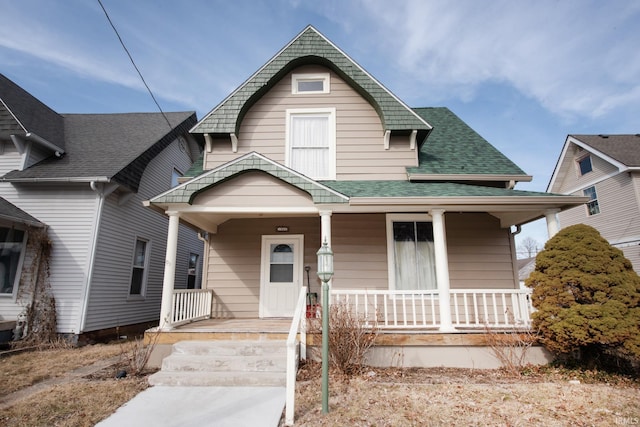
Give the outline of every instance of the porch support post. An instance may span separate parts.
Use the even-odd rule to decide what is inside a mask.
[[[430,212],[432,217],[435,253],[436,271],[436,277],[439,294],[440,328],[440,332],[452,332],[455,330],[452,325],[450,301],[450,284],[448,268],[448,260],[446,242],[446,235],[443,209],[434,209]]]
[[[551,238],[558,232],[560,228],[558,219],[556,214],[561,211],[558,209],[550,209],[545,212],[545,216],[547,225],[548,237]]]
[[[331,221],[332,211],[324,210],[319,212],[321,219],[321,238],[320,247],[326,241],[329,248],[333,247],[332,246],[331,235]],[[328,289],[331,289],[332,279],[327,280]],[[321,301],[324,307],[325,301]]]
[[[172,301],[175,277],[176,265],[177,248],[179,224],[179,214],[176,212],[167,212],[169,217],[164,274],[160,315],[159,330],[171,330],[171,325]]]
[[[332,247],[331,243],[331,221],[332,211],[321,211],[319,212],[321,219],[321,245],[326,241],[329,247]]]

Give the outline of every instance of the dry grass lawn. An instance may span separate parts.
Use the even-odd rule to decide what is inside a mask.
[[[295,417],[296,425],[307,426],[479,426],[612,426],[631,423],[640,424],[640,383],[636,380],[602,374],[597,372],[570,372],[550,369],[533,370],[524,376],[509,375],[502,371],[439,369],[372,370],[361,376],[347,380],[334,375],[330,380],[329,414],[321,414],[321,397],[320,366],[302,368],[313,373],[297,384]]]
[[[607,426],[640,424],[640,380],[596,372],[569,371],[549,368],[530,369],[517,376],[494,370],[435,369],[370,369],[360,376],[346,378],[332,372],[330,383],[330,414],[321,414],[320,365],[310,362],[302,365],[296,388],[296,426],[541,426]],[[0,426],[93,426],[147,387],[146,376],[116,380],[115,375],[122,365],[108,365],[104,370],[92,363],[102,360],[112,360],[123,352],[119,344],[89,346],[78,349],[64,349],[29,352],[0,358],[0,368],[2,383],[0,398]],[[10,391],[18,391],[18,397]]]

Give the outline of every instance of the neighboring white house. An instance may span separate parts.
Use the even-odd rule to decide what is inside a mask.
[[[631,261],[636,272],[640,272],[640,134],[626,134],[622,135],[568,135],[566,139],[548,187],[548,191],[562,194],[586,196],[591,200],[585,205],[575,207],[559,213],[559,222],[561,227],[582,223],[596,228],[609,243],[623,251],[626,258]]]
[[[15,320],[28,302],[28,296],[20,292],[21,277],[32,269],[35,254],[25,254],[30,233],[35,228],[45,228],[52,243],[50,262],[50,283],[56,303],[58,332],[76,336],[121,332],[134,325],[144,327],[158,323],[165,261],[167,218],[144,207],[142,201],[177,184],[177,178],[188,170],[201,152],[201,144],[187,131],[197,122],[194,112],[105,114],[58,114],[0,73],[0,234],[3,250],[0,259],[0,320]],[[176,261],[175,288],[199,287],[203,245],[195,229],[182,225]]]

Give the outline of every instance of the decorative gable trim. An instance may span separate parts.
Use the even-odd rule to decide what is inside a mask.
[[[265,93],[271,88],[290,70],[301,65],[313,63],[320,64],[333,70],[359,93],[370,102],[380,117],[385,130],[415,130],[420,131],[422,139],[433,127],[401,101],[355,62],[312,26],[308,26],[294,39],[191,129],[191,133],[229,134],[234,133],[238,136],[241,121],[247,110]]]
[[[150,204],[171,203],[183,203],[192,204],[197,195],[241,173],[258,170],[269,174],[308,193],[316,204],[348,203],[348,197],[317,182],[293,170],[271,160],[255,152],[252,152],[195,178],[150,200]]]

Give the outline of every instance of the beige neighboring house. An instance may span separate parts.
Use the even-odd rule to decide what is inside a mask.
[[[376,321],[388,340],[381,355],[388,365],[401,352],[404,365],[480,366],[472,351],[459,352],[466,332],[482,332],[486,326],[500,328],[529,327],[528,290],[520,290],[514,236],[517,226],[545,217],[552,232],[556,231],[556,212],[585,203],[583,197],[516,190],[517,183],[532,178],[446,108],[410,108],[312,26],[306,28],[246,81],[189,130],[203,137],[206,143],[201,169],[191,171],[191,180],[149,199],[146,204],[169,215],[168,243],[177,240],[179,223],[188,223],[206,235],[202,290],[213,294],[213,311],[192,316],[220,319],[291,319],[299,308],[303,286],[318,294],[321,284],[316,275],[318,250],[325,240],[334,252],[334,274],[331,284],[331,301],[346,301],[370,322]],[[179,329],[186,310],[170,281],[165,281],[162,314],[164,331]],[[458,343],[441,352],[421,346],[442,333],[439,343]],[[165,280],[172,277],[173,252],[168,244]],[[391,332],[407,333],[402,339]]]
[[[640,134],[623,134],[619,135],[568,135],[548,187],[547,191],[569,195],[589,196],[589,202],[583,206],[578,206],[559,213],[559,221],[561,227],[582,223],[596,228],[610,244],[622,250],[624,254],[632,263],[636,272],[640,272]]]

